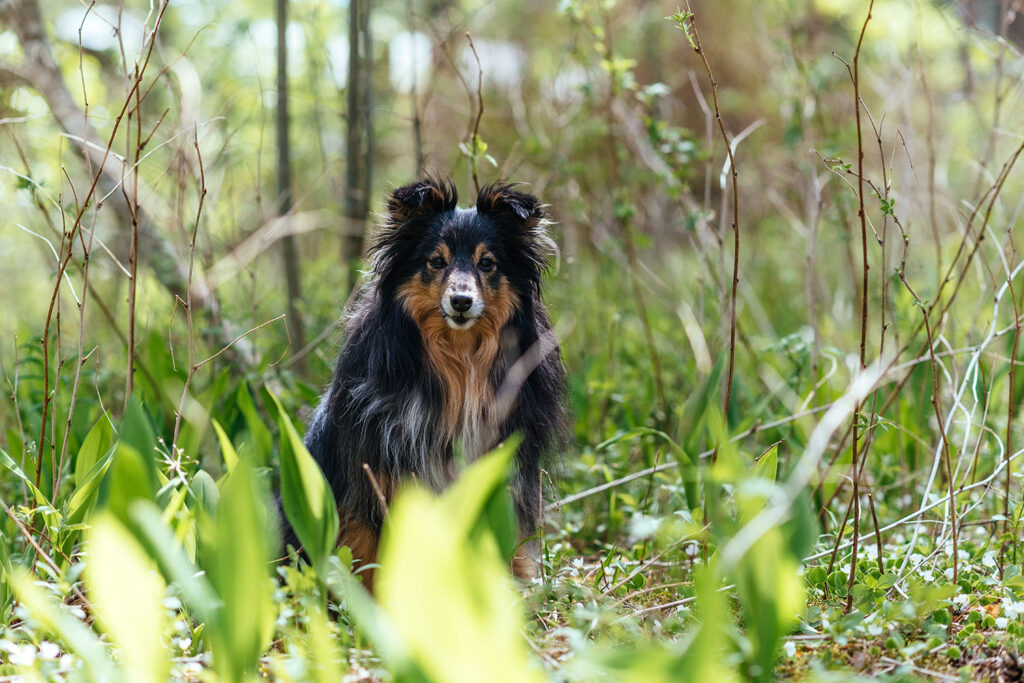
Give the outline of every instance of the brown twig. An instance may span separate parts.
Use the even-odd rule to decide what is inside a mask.
[[[189,367],[178,408],[176,412],[175,423],[171,448],[171,458],[175,457],[182,418],[186,401],[188,397],[190,385],[199,367],[195,360],[195,339],[193,321],[192,296],[192,289],[191,285],[194,271],[196,240],[201,219],[204,202],[207,192],[204,167],[201,153],[198,143],[198,133],[196,129],[193,138],[193,145],[196,155],[200,178],[200,187],[199,198],[189,245],[189,263],[186,292],[186,300],[182,302],[184,306],[188,338],[188,347]]]
[[[364,471],[369,480],[378,500],[382,514],[387,515],[388,509],[388,505],[386,497],[370,466],[365,462],[361,464]]]
[[[483,72],[480,58],[470,33],[466,32],[466,37],[477,64],[478,72],[476,115],[470,132],[469,154],[472,177],[476,194],[481,190],[478,176],[478,152],[480,148],[479,128],[484,112],[484,104],[482,92],[483,84]],[[472,107],[472,97],[470,93],[470,101]]]
[[[866,366],[866,349],[868,310],[869,268],[867,246],[867,222],[864,203],[864,177],[863,166],[864,156],[861,123],[861,103],[859,87],[859,59],[864,35],[872,14],[874,0],[870,0],[867,15],[861,29],[853,60],[853,78],[857,135],[858,165],[858,213],[861,229],[862,265],[861,314],[859,358],[860,369],[863,371]],[[852,433],[852,461],[851,465],[853,476],[852,506],[853,510],[853,543],[847,590],[847,599],[844,612],[849,612],[853,603],[853,587],[856,577],[860,515],[859,466],[859,414],[861,405],[858,400],[853,412]]]
[[[736,309],[738,282],[738,272],[740,251],[738,173],[731,142],[725,128],[719,105],[717,86],[710,64],[703,50],[694,14],[688,0],[686,4],[688,16],[683,22],[689,21],[689,27],[681,26],[689,38],[692,34],[691,46],[696,54],[701,58],[711,87],[714,117],[725,145],[729,163],[732,189],[732,208],[731,225],[733,232],[733,256],[731,290],[729,304],[729,355],[724,396],[722,406],[723,415],[727,417],[731,400],[733,386],[736,342]]]

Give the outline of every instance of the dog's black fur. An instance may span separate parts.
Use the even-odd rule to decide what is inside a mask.
[[[340,544],[350,545],[356,558],[373,563],[385,508],[375,487],[389,499],[399,484],[414,477],[439,492],[455,477],[455,450],[460,446],[471,460],[517,432],[524,437],[518,450],[512,490],[522,538],[535,534],[542,497],[540,477],[542,462],[565,434],[565,378],[557,344],[541,299],[541,278],[546,269],[543,209],[536,198],[500,183],[482,188],[474,208],[459,209],[453,182],[429,178],[395,190],[388,201],[388,215],[372,248],[373,268],[350,310],[331,385],[322,398],[306,435],[306,444],[332,486],[341,519]],[[464,315],[451,307],[460,295],[482,299],[484,308],[476,319],[472,307]],[[532,574],[532,557],[512,566],[520,577]]]

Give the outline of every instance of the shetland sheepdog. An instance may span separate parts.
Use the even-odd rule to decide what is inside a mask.
[[[339,545],[347,545],[363,564],[374,563],[387,504],[401,483],[414,478],[439,493],[457,476],[457,451],[471,462],[517,432],[522,435],[511,488],[522,539],[534,537],[541,510],[541,463],[565,435],[565,376],[556,339],[541,299],[541,278],[547,267],[544,211],[537,198],[500,182],[482,188],[473,208],[457,208],[457,190],[450,179],[428,178],[395,190],[387,202],[387,214],[371,250],[372,271],[348,310],[344,339],[330,385],[314,414],[305,441],[333,489],[340,517]],[[511,566],[514,574],[524,579],[534,576],[536,544],[530,540],[521,545]]]

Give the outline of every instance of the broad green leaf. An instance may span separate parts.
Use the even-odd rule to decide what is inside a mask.
[[[170,669],[170,654],[162,643],[166,618],[162,603],[165,585],[155,568],[155,563],[123,525],[107,512],[94,521],[86,539],[88,554],[85,575],[91,606],[103,629],[120,648],[123,667],[130,680],[156,683],[167,680]]]
[[[485,529],[493,533],[506,560],[510,560],[518,543],[518,528],[508,491],[507,480],[511,462],[521,441],[521,437],[516,436],[509,439],[493,451],[475,462],[472,467],[466,469],[443,498],[452,508],[453,518],[474,526],[465,529],[459,528],[452,529],[452,533],[475,536]]]
[[[254,462],[264,465],[267,463],[273,448],[273,443],[271,434],[261,418],[254,402],[251,390],[247,382],[243,382],[238,388],[236,395],[236,405],[243,415],[251,442],[243,441],[238,448],[244,453],[251,453],[254,457]]]
[[[789,553],[781,530],[776,526],[761,536],[741,559],[735,571],[735,581],[754,652],[753,657],[757,667],[756,680],[767,681],[774,680],[773,671],[779,640],[797,621],[797,616],[806,605],[803,579],[797,575],[798,561]]]
[[[226,481],[217,510],[215,539],[204,555],[204,564],[210,583],[222,602],[218,628],[207,632],[213,646],[213,665],[224,680],[239,680],[256,677],[260,655],[271,640],[276,615],[271,597],[274,588],[269,575],[269,547],[267,535],[267,511],[252,468],[247,459],[242,459]]]
[[[68,504],[66,520],[70,524],[76,524],[84,520],[96,500],[100,486],[106,473],[114,460],[116,450],[112,445],[103,458],[95,462],[88,472],[82,474],[77,484],[76,489]]]
[[[199,469],[193,477],[190,487],[199,505],[210,515],[215,515],[218,505],[220,497],[220,492],[212,477],[205,470]]]
[[[689,397],[683,407],[679,423],[678,432],[681,436],[680,441],[684,450],[689,454],[695,453],[703,433],[701,426],[710,407],[720,391],[727,354],[722,353],[717,360],[707,377],[702,380],[696,389]]]
[[[107,504],[108,508],[123,521],[127,522],[129,509],[132,503],[139,499],[155,500],[158,480],[152,457],[146,457],[127,442],[119,441],[116,446],[116,453],[110,471]]]
[[[10,455],[9,455],[0,447],[0,465],[12,473],[24,482],[32,494],[35,500],[38,505],[46,506],[50,505],[49,499],[36,487],[33,482],[23,471]]]
[[[175,584],[183,600],[200,619],[215,628],[221,601],[213,590],[207,577],[199,572],[189,559],[171,530],[162,519],[160,510],[152,501],[138,500],[133,503],[128,511],[132,530],[149,557],[155,560],[166,580]]]
[[[157,445],[157,438],[149,416],[138,399],[132,398],[128,403],[118,431],[119,440],[133,447],[137,452],[151,462],[154,457],[154,452]]]
[[[338,513],[333,493],[318,465],[308,451],[286,412],[276,397],[272,397],[277,404],[281,437],[281,499],[285,514],[314,567],[321,571],[324,563],[336,544],[339,527]]]
[[[726,662],[729,648],[727,626],[732,620],[726,594],[721,592],[722,578],[716,562],[713,558],[709,565],[696,568],[694,574],[696,593],[696,610],[698,618],[687,640],[689,644],[683,654],[665,667],[671,674],[660,678],[665,681],[736,681],[738,677]],[[641,677],[631,676],[626,679],[640,683]]]
[[[11,610],[14,596],[13,587],[14,570],[9,555],[10,539],[6,537],[4,533],[0,530],[0,625],[7,626],[14,616]]]
[[[238,461],[238,456],[229,438],[217,420],[212,420],[213,426],[218,438],[221,448],[222,455],[228,472],[233,470]]]
[[[513,449],[500,450],[476,461],[440,500],[417,486],[404,489],[393,503],[382,540],[378,578],[375,585],[381,606],[391,614],[394,627],[418,668],[434,681],[543,681],[542,669],[534,660],[522,635],[523,615],[508,576],[507,565],[493,534],[479,532],[490,493],[504,482],[506,468]]]
[[[76,491],[83,486],[93,473],[94,467],[104,454],[109,454],[113,440],[113,429],[105,412],[88,433],[77,454],[75,462],[74,480]]]
[[[779,443],[775,443],[770,446],[754,463],[751,473],[753,477],[761,478],[771,482],[775,482],[777,478],[777,456]]]
[[[0,447],[0,466],[11,472],[21,480],[31,492],[37,506],[47,511],[42,514],[46,526],[52,529],[59,527],[59,516],[54,512],[49,500],[43,492],[36,487],[30,478],[26,475],[15,461]]]

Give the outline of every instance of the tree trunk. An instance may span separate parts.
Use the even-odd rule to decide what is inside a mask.
[[[341,258],[348,268],[349,289],[355,286],[360,258],[363,254],[371,190],[373,135],[372,116],[372,36],[370,28],[370,0],[349,0],[349,67],[347,89],[347,151],[344,211],[348,226],[343,237]]]
[[[286,216],[292,209],[292,191],[290,158],[287,57],[287,10],[288,0],[276,0],[277,36],[277,110],[276,114],[277,154],[278,216]],[[288,235],[282,239],[282,254],[286,286],[288,327],[291,335],[292,349],[303,349],[305,345],[304,327],[298,304],[301,299],[301,283],[298,254],[295,235]],[[300,374],[305,370],[304,359],[296,362],[296,367]]]

